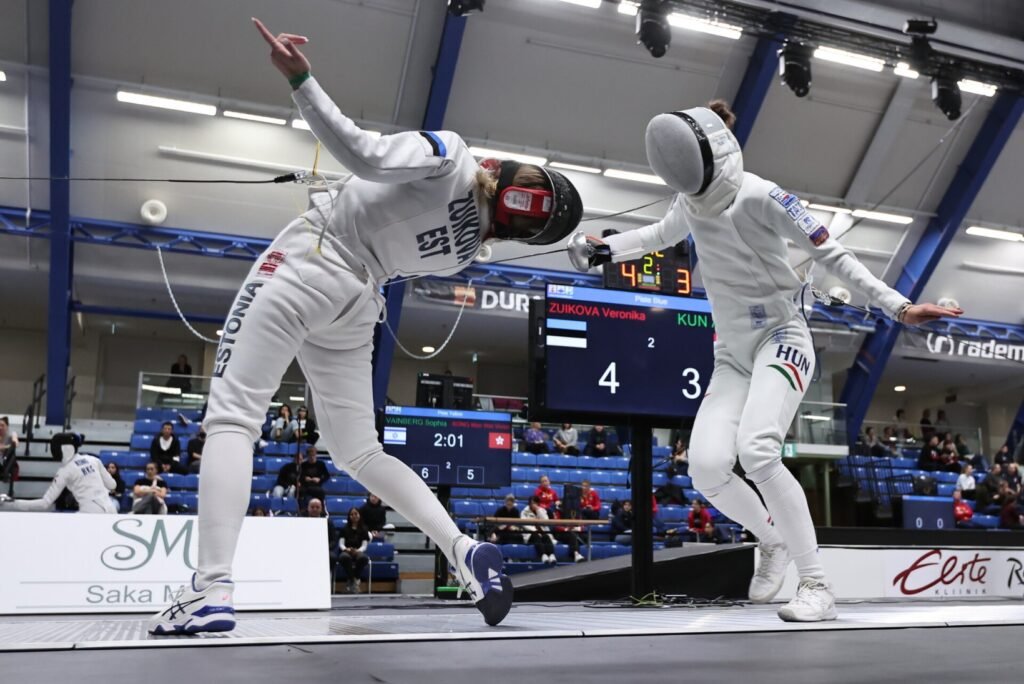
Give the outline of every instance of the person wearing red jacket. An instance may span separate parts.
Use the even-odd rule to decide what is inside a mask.
[[[962,499],[962,492],[959,488],[953,491],[953,512],[955,521],[957,525],[969,522],[973,516],[973,510],[969,504]]]
[[[597,491],[592,488],[590,481],[584,480],[581,484],[580,502],[581,516],[584,519],[596,519],[600,517],[601,504],[601,500]]]
[[[692,504],[691,510],[688,516],[688,531],[694,537],[695,541],[714,541],[714,528],[711,516],[701,500],[695,499]]]
[[[534,496],[538,497],[541,507],[550,512],[557,504],[560,498],[558,494],[550,485],[550,480],[548,476],[544,475],[540,477],[539,486],[535,489]]]

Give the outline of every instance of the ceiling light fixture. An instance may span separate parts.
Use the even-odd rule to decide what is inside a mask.
[[[995,85],[986,83],[971,79],[962,79],[957,83],[960,91],[989,97],[993,97],[999,88]]]
[[[134,104],[210,116],[216,115],[217,111],[216,106],[188,101],[149,95],[127,91],[118,90],[116,97],[119,102]]]
[[[894,391],[897,392],[903,392],[907,390],[906,386],[902,385],[898,385],[894,387]]]
[[[915,218],[883,212],[869,210],[857,209],[852,211],[852,215],[856,218],[868,219],[903,225],[911,224]]]
[[[911,79],[917,79],[920,75],[920,73],[912,68],[907,62],[898,62],[894,68],[893,73],[898,76]]]
[[[275,117],[226,110],[222,112],[224,117],[282,126],[286,125],[287,119]]]
[[[581,6],[593,9],[599,8],[603,2],[603,0],[559,0],[562,2]]]
[[[303,119],[299,118],[294,118],[291,123],[291,127],[296,129],[310,131],[310,126]]]
[[[584,173],[595,174],[599,174],[603,171],[599,168],[555,161],[548,164],[549,167],[559,169]]]
[[[851,214],[853,210],[846,208],[815,203],[810,203],[807,208],[814,210],[819,210],[829,212],[835,214]]]
[[[1024,242],[1024,234],[1008,231],[977,226],[971,226],[966,229],[966,233],[973,236],[984,237],[1014,242]]]
[[[505,160],[511,160],[526,164],[530,164],[538,166],[543,166],[547,165],[548,161],[545,157],[497,150],[475,146],[471,146],[469,150],[476,158],[495,158]]]
[[[673,26],[684,29],[736,40],[742,37],[743,30],[740,26],[718,22],[676,12],[668,15],[668,22]]]
[[[664,56],[671,43],[671,29],[668,18],[668,4],[666,0],[643,0],[636,17],[636,34],[638,43],[643,44],[654,58],[660,58]]]
[[[804,97],[808,94],[812,79],[810,59],[811,54],[811,48],[803,43],[795,42],[788,42],[778,51],[779,63],[779,74],[781,82],[787,86],[798,97]]]
[[[429,346],[423,346],[420,350],[424,353],[432,353],[436,350],[435,347],[431,346],[427,345]]]
[[[816,49],[813,56],[817,59],[841,64],[875,72],[881,72],[885,65],[884,60],[857,53],[825,46],[821,46]]]
[[[931,79],[931,97],[933,102],[950,121],[957,120],[961,115],[961,106],[962,102],[960,90],[953,76],[947,73],[939,73]]]
[[[652,184],[665,185],[664,181],[659,176],[652,174],[648,174],[612,169],[606,169],[603,174],[606,177],[640,182]]]

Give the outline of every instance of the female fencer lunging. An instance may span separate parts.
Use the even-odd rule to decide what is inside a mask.
[[[657,115],[646,129],[646,150],[651,168],[678,193],[664,220],[602,240],[577,234],[570,243],[570,258],[580,271],[605,262],[631,260],[678,243],[692,233],[717,331],[714,371],[696,418],[690,444],[690,470],[695,487],[720,511],[754,533],[760,541],[760,561],[749,590],[752,602],[769,602],[781,588],[790,560],[795,562],[800,579],[796,596],[777,612],[786,621],[816,621],[836,619],[833,593],[818,557],[816,537],[806,500],[797,479],[781,464],[782,443],[814,372],[815,352],[801,309],[803,282],[789,263],[786,239],[791,239],[827,270],[864,293],[896,321],[911,325],[963,312],[930,304],[915,305],[875,277],[802,206],[798,197],[745,170],[739,144],[730,130],[735,118],[723,101],[704,107]],[[737,455],[747,477],[756,485],[765,503],[733,470]]]
[[[560,174],[531,165],[487,160],[478,164],[459,135],[449,132],[406,132],[374,138],[341,113],[310,73],[310,64],[297,47],[308,39],[290,34],[273,35],[255,18],[256,27],[271,47],[271,61],[288,79],[301,114],[323,146],[353,174],[311,195],[309,210],[283,230],[251,269],[230,310],[216,356],[205,423],[207,437],[199,495],[199,546],[197,571],[170,606],[150,620],[150,631],[157,634],[231,630],[234,626],[232,561],[249,498],[253,445],[270,402],[290,361],[297,356],[311,389],[323,440],[333,461],[423,531],[443,550],[489,625],[499,623],[511,609],[512,584],[502,572],[502,556],[497,547],[465,537],[423,481],[405,465],[382,451],[374,424],[371,376],[372,337],[383,308],[378,286],[393,277],[455,273],[471,263],[485,239],[508,239],[537,245],[554,243],[570,234],[580,220],[583,206],[573,185]]]

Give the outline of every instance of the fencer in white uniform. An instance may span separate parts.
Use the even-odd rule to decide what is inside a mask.
[[[116,483],[97,457],[77,451],[81,444],[81,437],[72,433],[60,433],[51,438],[50,448],[53,459],[63,462],[43,496],[37,499],[0,502],[0,511],[50,511],[63,490],[68,489],[77,501],[81,513],[117,514],[118,510],[109,493],[115,489]]]
[[[511,239],[533,244],[551,244],[569,235],[582,217],[582,202],[570,182],[561,175],[535,166],[489,160],[478,164],[459,135],[451,132],[406,132],[374,138],[342,113],[310,74],[308,63],[295,46],[305,40],[286,34],[275,37],[257,24],[272,47],[273,62],[290,78],[295,103],[317,139],[353,175],[312,194],[309,210],[284,229],[251,269],[228,315],[216,357],[204,425],[207,433],[200,484],[198,568],[191,585],[149,623],[153,634],[228,630],[234,628],[232,560],[249,498],[253,446],[271,399],[292,359],[296,357],[311,388],[319,428],[332,460],[429,536],[447,556],[489,624],[500,622],[511,608],[512,583],[503,575],[500,549],[462,535],[448,513],[420,477],[400,461],[384,452],[378,438],[373,410],[371,359],[373,333],[382,313],[381,284],[394,277],[456,273],[471,263],[485,239]]]
[[[836,617],[833,596],[817,553],[816,537],[803,490],[781,461],[782,443],[814,373],[815,353],[801,307],[804,282],[790,265],[786,239],[790,239],[831,273],[864,293],[894,320],[915,323],[961,312],[928,305],[915,305],[874,276],[805,209],[797,196],[745,170],[739,144],[724,120],[735,118],[723,103],[714,103],[723,116],[705,107],[658,115],[647,125],[646,146],[650,166],[678,194],[662,221],[601,240],[577,234],[571,242],[570,259],[581,270],[606,262],[632,260],[693,237],[717,333],[714,370],[698,412],[690,442],[690,474],[696,487],[717,509],[758,536],[762,559],[750,586],[750,599],[760,603],[772,600],[781,587],[790,560],[794,560],[801,580],[795,598],[779,610],[781,619],[793,621],[831,620]],[[737,456],[748,478],[756,485],[765,503],[733,471]]]

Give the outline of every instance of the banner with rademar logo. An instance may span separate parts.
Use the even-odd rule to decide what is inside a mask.
[[[180,585],[189,580],[197,563],[198,519],[194,516],[119,516],[48,513],[0,513],[0,547],[3,551],[3,580],[0,584],[0,614],[53,613],[152,612],[167,604]],[[246,517],[234,562],[235,606],[240,610],[329,609],[330,591],[325,519]]]

